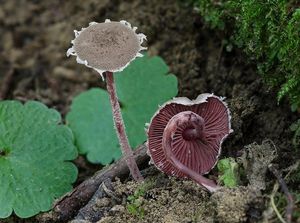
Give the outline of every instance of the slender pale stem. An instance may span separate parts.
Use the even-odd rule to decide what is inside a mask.
[[[120,107],[118,100],[113,74],[112,72],[106,72],[106,76],[107,90],[109,94],[112,108],[112,112],[113,116],[114,124],[117,134],[123,155],[125,158],[127,165],[134,180],[139,181],[143,181],[144,179],[141,174],[135,161],[132,150],[129,144],[127,136],[125,131],[125,127],[121,112]]]

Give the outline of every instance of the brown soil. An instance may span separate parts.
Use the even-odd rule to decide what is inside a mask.
[[[255,66],[237,50],[228,53],[222,44],[224,33],[212,31],[203,25],[201,18],[193,9],[183,4],[178,4],[171,0],[162,1],[158,0],[130,0],[126,1],[116,0],[73,0],[63,1],[5,0],[0,7],[0,84],[1,94],[4,99],[14,99],[23,101],[32,100],[39,100],[50,107],[55,108],[65,115],[74,96],[91,87],[101,85],[100,76],[90,69],[76,64],[74,58],[68,59],[65,54],[74,35],[72,30],[87,26],[90,21],[104,21],[107,17],[114,21],[123,19],[139,27],[138,31],[146,34],[148,40],[147,45],[149,54],[162,56],[172,71],[179,79],[179,95],[194,98],[200,93],[211,92],[221,96],[226,96],[232,115],[232,127],[235,132],[224,142],[222,157],[240,155],[246,145],[256,142],[260,144],[265,139],[271,139],[276,145],[278,156],[275,160],[279,165],[283,169],[300,157],[295,153],[291,144],[291,133],[288,126],[297,118],[292,116],[289,106],[285,103],[278,106],[275,99],[276,95],[275,91],[268,89],[256,72]],[[142,198],[145,210],[144,221],[135,216],[129,221],[125,206],[115,213],[119,214],[116,218],[123,222],[214,222],[214,216],[221,222],[225,221],[214,202],[216,198],[212,199],[196,185],[190,182],[177,180],[158,175],[153,181],[157,182],[162,178],[164,183],[148,190],[147,193],[158,194],[158,198],[154,200]],[[252,219],[245,214],[253,197],[251,192],[242,194],[246,203],[236,222]],[[90,175],[96,167],[84,163],[82,156],[77,163],[81,171],[80,180]],[[124,188],[117,184],[117,190],[123,190],[126,196],[135,190],[127,189],[126,183]],[[237,189],[229,192],[235,197],[243,189]],[[164,218],[159,215],[155,215],[155,211],[162,211]],[[12,73],[11,81],[4,81],[9,74]],[[131,186],[136,189],[137,185],[129,181]],[[274,183],[274,179],[270,178],[269,183]]]
[[[141,184],[131,181],[123,183],[117,180],[112,186],[115,189],[112,191],[113,195],[98,199],[92,210],[93,214],[78,217],[70,223],[89,223],[93,222],[102,223],[113,223],[134,222],[145,223],[152,222],[175,223],[204,222],[216,222],[214,221],[233,223],[243,222],[251,218],[250,208],[261,208],[264,200],[261,196],[260,192],[251,187],[240,187],[232,189],[225,188],[215,193],[211,196],[195,183],[190,181],[180,180],[173,178],[169,178],[157,172],[154,176],[148,176],[145,183]],[[101,220],[97,221],[96,217],[100,212]]]

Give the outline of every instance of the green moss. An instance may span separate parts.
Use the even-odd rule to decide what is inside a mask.
[[[278,97],[279,102],[284,96],[288,96],[293,110],[300,107],[300,64],[299,60],[300,56],[300,8],[297,8],[297,1],[277,0],[233,0],[229,1],[221,0],[217,1],[213,0],[194,0],[194,4],[198,8],[206,23],[213,28],[226,29],[231,35],[227,37],[236,45],[242,48],[251,59],[255,59],[258,65],[258,71],[264,78],[269,85],[279,88]]]
[[[226,159],[222,159],[218,162],[217,166],[219,173],[219,181],[225,186],[231,188],[238,186],[239,182],[239,167],[237,162],[232,158],[224,158]]]
[[[128,212],[131,214],[136,216],[141,219],[144,217],[145,213],[145,211],[143,205],[143,198],[148,190],[149,190],[154,187],[155,182],[150,179],[148,179],[135,190],[134,194],[127,197],[127,203],[126,207]]]

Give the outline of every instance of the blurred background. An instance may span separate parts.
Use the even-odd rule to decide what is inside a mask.
[[[147,36],[147,53],[151,55],[158,55],[162,57],[179,80],[179,96],[194,98],[201,93],[212,92],[218,95],[227,97],[232,114],[232,121],[235,132],[231,139],[226,141],[224,148],[226,155],[234,155],[245,145],[254,141],[259,142],[266,138],[274,140],[285,158],[291,160],[291,142],[292,134],[289,128],[290,124],[296,120],[296,115],[290,112],[289,102],[283,102],[278,107],[276,99],[276,90],[269,88],[257,73],[256,64],[238,48],[228,44],[228,29],[214,29],[206,20],[214,21],[216,13],[209,17],[201,16],[201,9],[206,9],[203,4],[210,1],[199,1],[203,7],[198,8],[189,1],[157,0],[130,0],[126,1],[116,0],[72,0],[60,1],[56,0],[48,1],[24,0],[1,0],[0,12],[0,99],[14,99],[22,101],[33,100],[38,100],[50,107],[58,110],[63,116],[68,112],[72,99],[81,92],[95,86],[105,87],[99,75],[93,70],[77,64],[74,58],[66,58],[66,52],[74,38],[74,29],[79,30],[92,21],[101,22],[108,18],[115,21],[126,20]],[[218,7],[225,6],[220,3],[211,2]],[[218,20],[219,24],[224,24]]]

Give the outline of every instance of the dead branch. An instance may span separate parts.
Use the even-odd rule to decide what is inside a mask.
[[[78,210],[88,203],[101,184],[103,182],[108,179],[108,178],[112,180],[117,177],[121,179],[125,179],[129,174],[129,170],[127,166],[124,157],[115,163],[97,172],[96,172],[94,176],[88,179],[83,182],[62,198],[54,205],[54,215],[56,221],[61,221],[65,222],[69,220],[77,214]],[[137,148],[134,152],[134,156],[138,166],[142,166],[146,164],[149,159],[148,155],[146,153],[146,146],[143,144]]]

